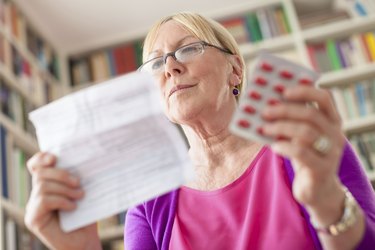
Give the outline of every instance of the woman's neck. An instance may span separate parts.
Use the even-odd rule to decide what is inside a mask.
[[[189,154],[193,163],[196,179],[191,183],[187,185],[197,189],[208,190],[217,189],[230,183],[239,177],[246,169],[261,147],[263,145],[249,141],[231,134],[227,124],[220,124],[221,127],[216,125],[210,126],[183,126],[184,131],[188,139],[190,146]]]

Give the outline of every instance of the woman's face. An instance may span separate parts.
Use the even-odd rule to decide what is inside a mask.
[[[188,122],[197,117],[219,111],[227,105],[234,102],[234,97],[231,93],[232,87],[238,83],[238,77],[232,75],[233,68],[226,54],[215,48],[207,46],[202,54],[195,56],[191,61],[184,63],[177,62],[172,56],[167,58],[164,71],[159,75],[155,76],[159,85],[161,92],[166,114],[171,121],[181,124]],[[175,21],[168,21],[162,25],[150,54],[149,59],[174,51],[182,46],[199,41],[201,41],[192,35]]]

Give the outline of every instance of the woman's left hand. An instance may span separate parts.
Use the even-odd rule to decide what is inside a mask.
[[[267,106],[262,115],[267,121],[263,128],[264,134],[270,136],[278,138],[276,142],[272,144],[273,150],[291,160],[295,174],[293,185],[293,195],[300,202],[305,205],[314,207],[330,196],[326,196],[331,192],[340,190],[341,184],[337,176],[339,166],[345,142],[345,137],[341,129],[342,123],[330,94],[327,90],[319,89],[307,86],[298,86],[284,90],[283,96],[286,101],[273,106]],[[311,105],[312,102],[317,105]]]

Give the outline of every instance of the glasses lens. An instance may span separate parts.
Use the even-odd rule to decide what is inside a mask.
[[[195,56],[203,53],[203,45],[200,43],[196,43],[187,46],[181,47],[181,48],[177,50],[175,55],[178,61],[183,62],[185,62],[191,59]]]
[[[142,68],[141,67],[141,71],[145,71],[150,73],[152,74],[156,74],[161,71],[164,65],[163,59],[162,57],[158,57],[151,60],[144,64]]]

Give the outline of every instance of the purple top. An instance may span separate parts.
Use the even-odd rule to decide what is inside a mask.
[[[173,224],[177,206],[178,196],[178,189],[144,203],[128,211],[125,223],[124,239],[125,249],[130,250],[137,249],[154,250],[152,249],[168,250]],[[365,172],[361,166],[349,143],[346,143],[340,165],[339,176],[341,181],[352,193],[364,211],[366,216],[366,230],[363,239],[357,247],[358,250],[373,249],[375,245],[375,195],[372,187],[366,176]],[[309,220],[309,216],[303,206],[300,207],[308,223],[310,232],[314,241],[316,249],[322,249],[318,236],[311,224]],[[290,160],[284,159],[285,167],[290,180],[293,181],[294,175]]]

